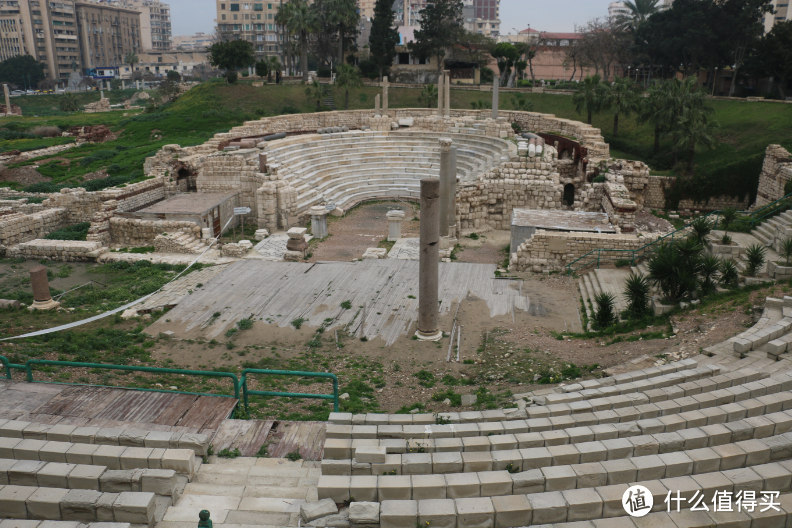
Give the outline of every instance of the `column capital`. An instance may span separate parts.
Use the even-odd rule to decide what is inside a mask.
[[[442,152],[450,152],[451,146],[453,142],[454,141],[450,138],[440,138],[439,140],[441,151]]]

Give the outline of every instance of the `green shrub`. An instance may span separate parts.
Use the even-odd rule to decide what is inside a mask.
[[[50,240],[60,240],[81,241],[85,241],[91,224],[88,222],[84,222],[57,230],[45,236],[44,238]]]
[[[766,255],[766,248],[758,244],[753,244],[747,248],[745,253],[746,269],[746,275],[753,277],[755,276],[759,268],[765,263]]]
[[[252,328],[253,324],[253,321],[249,318],[245,318],[247,319],[241,319],[241,320],[237,322],[237,327],[238,326],[240,330],[246,330]]]
[[[648,279],[642,275],[631,273],[626,281],[624,294],[628,301],[627,313],[630,317],[639,319],[649,314],[650,285]]]
[[[296,450],[291,452],[287,454],[285,458],[286,458],[291,461],[295,462],[302,459],[303,458],[299,450],[299,449]]]
[[[435,378],[434,374],[426,370],[422,370],[412,375],[419,379],[419,384],[427,388],[432,388],[435,384]]]
[[[595,327],[603,330],[611,326],[616,322],[615,305],[615,297],[611,294],[603,292],[596,295],[594,301],[595,299],[596,308],[593,317]]]
[[[607,180],[606,176],[603,174],[601,174],[597,176],[592,180],[592,183],[605,183]]]

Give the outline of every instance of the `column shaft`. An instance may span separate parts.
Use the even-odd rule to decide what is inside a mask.
[[[420,255],[419,266],[419,315],[416,335],[421,339],[428,340],[438,340],[443,336],[439,329],[439,307],[438,303],[439,295],[438,291],[439,283],[439,214],[440,180],[433,178],[421,179]]]
[[[451,204],[451,150],[452,140],[448,138],[440,138],[440,195],[439,218],[439,232],[440,236],[448,236],[448,232]]]

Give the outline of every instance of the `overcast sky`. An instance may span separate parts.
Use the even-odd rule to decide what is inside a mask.
[[[562,32],[570,32],[574,30],[575,25],[582,25],[592,18],[606,16],[609,0],[501,0],[501,33],[514,33],[513,27],[521,31],[529,26],[539,31]],[[216,4],[214,0],[164,0],[171,5],[172,30],[174,35],[187,35],[199,32],[211,33],[214,29],[215,9]]]

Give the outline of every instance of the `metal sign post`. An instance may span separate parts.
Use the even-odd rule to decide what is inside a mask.
[[[244,238],[244,215],[249,214],[252,210],[248,207],[234,207],[234,215],[242,215],[241,222],[241,233]],[[235,229],[234,227],[234,239],[235,237]]]

